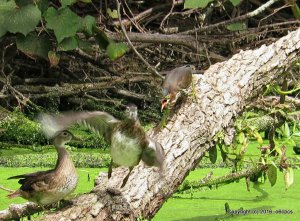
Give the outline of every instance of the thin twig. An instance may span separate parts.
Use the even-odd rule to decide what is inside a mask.
[[[172,13],[176,2],[175,0],[172,1],[172,6],[169,12],[163,19],[160,25],[160,29],[162,30],[165,22]]]
[[[4,190],[11,193],[14,192],[14,191],[5,187],[1,185],[0,184],[0,189]]]
[[[261,13],[267,9],[273,4],[279,1],[280,0],[270,0],[255,10],[244,15],[236,17],[232,19],[221,22],[211,25],[198,28],[191,30],[185,31],[178,34],[192,34],[196,32],[201,32],[209,30],[218,28],[218,27],[227,25],[228,24],[237,22],[245,20],[249,18],[251,18]]]
[[[142,56],[136,49],[133,45],[128,36],[127,35],[124,25],[122,24],[120,10],[120,2],[118,1],[116,1],[117,3],[118,18],[119,18],[121,28],[124,35],[127,40],[128,43],[132,49],[139,58],[147,67],[155,77],[164,78],[161,74],[157,73],[159,72],[153,68]]]

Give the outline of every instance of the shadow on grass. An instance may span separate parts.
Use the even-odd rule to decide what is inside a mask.
[[[260,195],[262,196],[259,196],[252,200],[255,201],[261,201],[265,199],[269,196],[268,192],[267,192],[261,188],[260,189],[260,185],[264,185],[263,183],[259,183],[255,182],[253,185],[253,188],[262,194]]]
[[[262,216],[260,217],[255,216],[250,216],[248,215],[253,215],[255,214],[231,214],[218,215],[208,216],[199,216],[191,218],[176,220],[172,220],[175,221],[206,221],[231,220],[239,220],[239,218],[247,216],[247,220],[258,220],[258,218],[266,220],[266,215],[261,213],[255,215],[260,215]],[[252,209],[247,208],[247,210],[255,211],[268,210],[269,210],[273,207],[269,206],[261,206],[263,207],[250,208]],[[225,214],[225,211],[224,212]]]

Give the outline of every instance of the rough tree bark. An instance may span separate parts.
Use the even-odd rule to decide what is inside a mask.
[[[208,149],[214,145],[213,139],[217,132],[222,131],[227,134],[225,142],[230,143],[234,133],[232,126],[235,118],[252,99],[262,92],[264,86],[279,78],[282,72],[297,59],[300,47],[300,29],[291,33],[268,46],[263,46],[256,50],[242,51],[227,61],[213,65],[202,75],[195,76],[197,99],[189,98],[171,118],[166,127],[157,134],[151,133],[163,146],[166,154],[166,167],[165,178],[160,177],[154,168],[146,168],[142,165],[137,166],[132,172],[126,185],[121,191],[121,195],[112,195],[107,192],[107,186],[111,188],[121,184],[121,181],[126,174],[125,169],[115,169],[111,179],[107,182],[107,175],[103,173],[97,178],[95,187],[91,192],[78,197],[73,200],[73,205],[56,212],[44,215],[40,220],[134,220],[139,217],[152,218],[168,197],[173,194],[191,169],[195,167]]]

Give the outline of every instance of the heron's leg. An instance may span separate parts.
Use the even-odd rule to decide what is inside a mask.
[[[167,108],[163,110],[163,114],[159,125],[161,127],[159,128],[163,128],[165,127],[167,123],[167,119],[168,119],[170,113],[171,107],[169,107],[169,105],[166,107]]]

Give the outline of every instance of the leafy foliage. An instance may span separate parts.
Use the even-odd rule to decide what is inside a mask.
[[[51,53],[49,57],[48,52],[67,51],[73,50],[79,47],[87,51],[92,51],[93,49],[85,37],[97,36],[99,33],[107,39],[109,43],[105,43],[104,50],[107,50],[107,53],[110,59],[114,60],[124,55],[128,49],[126,44],[120,43],[116,43],[110,39],[101,31],[96,28],[96,21],[95,17],[88,15],[82,18],[71,10],[70,6],[77,2],[76,0],[61,0],[61,7],[57,8],[49,7],[49,0],[37,0],[34,5],[32,1],[0,1],[0,37],[4,36],[7,32],[15,34],[20,33],[24,36],[17,36],[17,45],[18,49],[30,57],[39,57],[45,59],[49,59],[51,66],[56,66],[61,59],[57,59],[60,55],[52,56],[55,54]],[[38,33],[36,32],[36,28],[39,24],[41,20],[43,23],[42,30]],[[83,32],[87,36],[78,37],[77,34]],[[86,3],[90,3],[92,1],[85,1]],[[47,35],[42,32],[47,31]]]
[[[0,157],[0,165],[6,167],[54,167],[57,159],[57,153],[49,153],[39,154],[27,154],[23,155],[5,156]],[[109,154],[89,153],[72,152],[71,156],[75,166],[78,167],[87,167],[91,168],[100,167],[107,167],[110,163],[111,159]]]
[[[244,23],[233,23],[228,25],[227,24],[227,29],[231,31],[240,31],[245,30],[247,29],[247,25]]]
[[[48,57],[48,52],[51,50],[52,46],[50,41],[49,38],[43,35],[44,36],[38,36],[34,33],[31,33],[26,36],[21,35],[17,35],[16,42],[18,49],[22,51],[23,53],[28,55],[29,56],[36,56],[41,57],[45,59]]]
[[[28,4],[19,8],[14,1],[1,1],[0,4],[0,37],[7,33],[5,32],[16,33],[21,33],[25,35],[34,30],[41,18],[41,13],[38,7],[32,4]]]
[[[46,140],[44,136],[41,132],[40,125],[36,122],[32,121],[26,117],[21,113],[17,111],[14,112],[0,122],[0,127],[6,129],[4,132],[0,134],[0,139],[3,141],[13,141],[19,144],[28,144],[33,145],[35,144],[46,143]]]
[[[243,0],[230,0],[230,1],[233,5],[234,6],[238,6],[241,2]]]
[[[76,32],[80,30],[81,26],[81,20],[79,16],[78,16],[67,7],[59,10],[57,10],[51,6],[45,13],[46,27],[53,30],[55,35],[58,42],[59,43],[64,39],[66,38],[75,36]]]
[[[193,9],[198,8],[205,8],[209,3],[213,1],[214,0],[185,0],[184,7],[185,9],[189,9],[189,8]]]
[[[112,42],[108,45],[107,49],[107,53],[108,57],[112,60],[115,60],[119,58],[125,54],[127,52],[128,48],[126,44],[122,43],[116,43]]]

